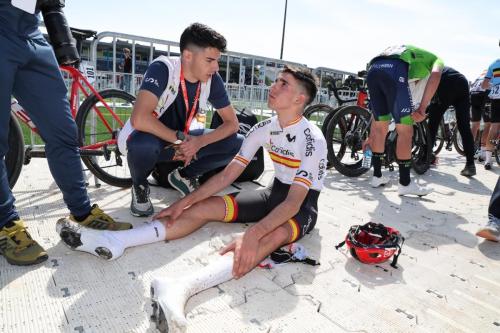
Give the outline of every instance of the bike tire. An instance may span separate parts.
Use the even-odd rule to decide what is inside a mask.
[[[453,133],[453,144],[455,149],[460,155],[465,156],[465,151],[463,147],[463,144],[461,136],[457,128],[458,127],[455,127]]]
[[[21,128],[18,122],[13,114],[11,112],[9,124],[8,143],[9,148],[5,156],[5,162],[7,174],[8,179],[10,188],[13,189],[20,175],[24,161],[24,140]]]
[[[328,117],[335,111],[331,106],[324,104],[315,104],[307,107],[303,114],[303,116],[309,120],[314,123],[320,128],[322,129],[323,135],[326,131],[326,127],[324,124],[332,117]]]
[[[126,157],[121,155],[117,145],[113,145],[103,148],[99,148],[100,152],[105,150],[110,153],[109,159],[103,156],[81,156],[82,160],[91,173],[101,180],[109,185],[126,188],[132,186],[132,181],[128,167]],[[100,108],[104,116],[109,114],[108,110],[103,107],[96,95],[93,94],[86,98],[80,107],[77,113],[76,122],[78,127],[79,141],[80,146],[84,146],[93,143],[97,139],[98,141],[110,139],[117,136],[117,133],[120,128],[119,123],[111,120],[111,118],[106,120],[113,122],[112,134],[106,129],[102,132],[96,127],[103,123],[96,118],[96,113],[94,107]],[[130,117],[135,99],[134,96],[124,91],[116,89],[108,89],[99,92],[99,94],[111,108],[112,106],[124,124]]]
[[[431,144],[431,137],[429,127],[427,121],[422,121],[424,122],[416,123],[412,126],[414,127],[414,132],[412,140],[412,167],[416,173],[420,175],[425,173],[430,167],[431,159],[433,148]]]
[[[363,156],[361,144],[369,135],[369,129],[368,125],[371,115],[369,111],[358,106],[346,106],[339,109],[332,117],[327,126],[326,137],[328,152],[328,159],[338,172],[346,176],[351,177],[356,177],[365,173],[370,169],[362,167]],[[347,158],[344,158],[347,152]]]
[[[341,106],[334,109],[326,116],[321,129],[323,133],[323,134],[326,138],[327,128],[328,130],[328,125],[331,120],[335,115],[338,111],[345,107],[346,106]]]
[[[442,119],[438,127],[438,131],[437,131],[434,145],[433,150],[434,155],[438,155],[439,153],[442,149],[444,145],[446,138],[446,130],[444,120]]]

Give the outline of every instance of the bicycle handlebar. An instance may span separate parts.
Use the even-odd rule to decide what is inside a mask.
[[[343,99],[339,96],[338,92],[341,90],[351,90],[350,87],[346,86],[343,86],[338,88],[331,86],[333,85],[328,84],[327,87],[329,93],[333,93],[334,96],[341,105],[343,102],[347,102],[351,100],[346,100]]]

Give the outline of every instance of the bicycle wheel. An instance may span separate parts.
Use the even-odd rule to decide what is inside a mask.
[[[362,142],[369,136],[369,122],[371,115],[369,111],[363,108],[356,106],[346,106],[339,109],[328,123],[326,134],[326,139],[328,151],[328,159],[338,171],[344,175],[351,177],[356,177],[368,171],[368,169],[362,167],[362,161],[363,157],[362,148]]]
[[[335,110],[328,105],[324,104],[317,104],[309,106],[304,112],[303,116],[318,126],[322,131],[324,135],[326,131],[325,123],[331,119],[331,115]]]
[[[442,120],[439,124],[438,130],[436,134],[435,142],[433,147],[433,151],[434,155],[438,155],[439,153],[442,149],[444,145],[446,138],[446,130],[444,120]]]
[[[9,125],[8,144],[9,149],[5,156],[5,161],[6,169],[10,187],[12,189],[15,185],[20,175],[24,160],[24,140],[21,128],[18,122],[13,114],[11,114]]]
[[[432,151],[431,138],[428,123],[425,121],[419,123],[415,123],[413,126],[414,132],[412,140],[412,166],[417,174],[423,174],[429,169],[431,160]]]
[[[96,95],[90,95],[82,104],[77,113],[76,121],[79,132],[79,141],[81,148],[82,159],[87,168],[99,179],[108,184],[119,187],[130,187],[132,183],[128,166],[127,160],[119,151],[116,141],[117,135],[122,125],[113,117],[111,113]],[[107,105],[113,111],[123,124],[129,119],[132,112],[135,97],[123,91],[115,89],[109,89],[98,92]]]
[[[453,144],[455,149],[460,155],[465,156],[465,151],[463,147],[463,144],[461,136],[456,126],[453,131]]]

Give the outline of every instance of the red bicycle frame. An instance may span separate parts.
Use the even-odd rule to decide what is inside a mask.
[[[358,93],[356,105],[363,108],[367,108],[367,103],[368,95],[365,89],[360,89]]]
[[[67,72],[70,76],[72,80],[70,94],[70,107],[73,118],[76,118],[76,114],[78,110],[78,92],[81,90],[87,99],[91,95],[85,88],[91,91],[98,99],[108,111],[115,120],[123,127],[123,123],[121,120],[100,95],[76,67],[69,66],[60,66],[61,71]],[[108,140],[90,145],[79,147],[84,150],[94,150],[110,144],[116,144],[117,140],[114,138]],[[101,121],[110,133],[113,131],[109,123],[98,108],[94,106],[93,108]]]
[[[93,93],[99,101],[107,110],[116,122],[123,128],[124,123],[117,115],[101,96],[95,88],[90,84],[86,78],[77,68],[70,66],[60,66],[60,70],[67,73],[71,77],[70,98],[70,109],[72,117],[75,119],[78,111],[78,92],[82,91],[86,99]],[[30,128],[33,132],[38,133],[38,130],[24,109],[16,102],[11,103],[11,107],[16,117]],[[86,152],[94,151],[108,145],[113,145],[117,143],[117,138],[111,138],[111,139],[89,145],[87,145],[80,147],[81,152],[85,153]],[[98,107],[94,106],[93,108],[102,123],[111,134],[114,131]]]

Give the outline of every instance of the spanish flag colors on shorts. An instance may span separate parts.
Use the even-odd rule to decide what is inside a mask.
[[[225,215],[223,219],[223,222],[231,222],[235,221],[238,215],[238,207],[234,197],[230,195],[225,195],[221,198],[224,200],[225,208]]]
[[[291,239],[290,237],[289,243],[293,243],[294,242],[298,239],[300,232],[300,227],[298,222],[293,218],[288,220],[289,225],[291,226],[292,232]]]

